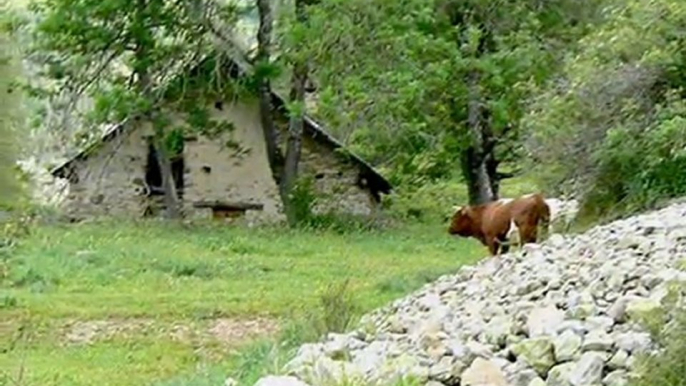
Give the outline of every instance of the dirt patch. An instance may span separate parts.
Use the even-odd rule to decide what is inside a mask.
[[[197,343],[214,341],[224,346],[235,346],[258,337],[271,336],[279,331],[279,325],[276,320],[267,318],[242,319],[234,318],[221,318],[202,322],[190,321],[178,321],[172,322],[156,321],[152,319],[133,319],[116,319],[81,321],[72,321],[65,324],[63,330],[64,343],[72,345],[92,344],[97,341],[115,338],[121,338],[138,334],[151,333],[177,341],[186,343],[193,342]]]
[[[121,320],[104,320],[76,321],[68,323],[65,327],[65,339],[67,344],[89,344],[97,340],[106,339],[119,335],[140,333],[141,331],[151,327],[155,322],[151,319],[125,319]]]
[[[232,319],[222,318],[214,321],[208,330],[212,335],[216,339],[222,343],[231,345],[236,343],[255,338],[259,336],[269,336],[279,332],[279,324],[274,320],[265,318],[251,319]]]

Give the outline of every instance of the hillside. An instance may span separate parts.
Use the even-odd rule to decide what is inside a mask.
[[[673,307],[669,305],[671,284],[686,281],[686,204],[682,203],[594,228],[577,236],[554,235],[543,244],[531,244],[517,252],[484,260],[474,266],[464,266],[458,274],[444,276],[418,291],[364,317],[357,330],[344,334],[330,334],[322,342],[303,345],[283,370],[290,378],[266,377],[258,385],[303,385],[296,378],[311,385],[349,384],[364,385],[393,385],[409,378],[420,384],[435,386],[445,385],[540,386],[626,385],[635,373],[639,357],[660,351],[644,321],[668,322]]]

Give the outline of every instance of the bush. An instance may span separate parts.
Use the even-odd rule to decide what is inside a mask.
[[[667,302],[663,302],[663,309],[668,311],[647,317],[644,323],[653,336],[654,340],[663,348],[657,355],[639,357],[638,368],[639,376],[632,382],[630,386],[686,386],[686,312],[683,301],[683,295],[686,286],[681,285],[674,287]]]
[[[320,337],[330,332],[343,333],[353,326],[360,314],[360,309],[354,297],[354,293],[351,288],[349,279],[345,279],[340,282],[328,284],[318,295],[319,300],[318,307],[310,311],[306,317],[311,330],[310,336]]]
[[[561,193],[571,193],[581,197],[580,217],[609,218],[653,207],[661,201],[686,194],[686,106],[683,101],[686,84],[686,63],[681,45],[686,43],[685,37],[677,32],[686,21],[686,9],[676,0],[657,0],[649,4],[639,0],[627,0],[611,3],[607,10],[605,23],[581,41],[579,54],[571,56],[561,76],[533,103],[524,123],[529,129],[528,147],[534,156],[534,166],[542,184]]]
[[[380,229],[384,226],[380,217],[376,217],[362,216],[344,213],[327,212],[323,213],[315,213],[314,210],[317,200],[322,199],[315,194],[314,185],[314,179],[310,176],[303,176],[298,179],[291,194],[291,203],[294,207],[297,220],[297,227],[311,230],[324,231],[330,231],[341,234],[350,233],[371,231]]]

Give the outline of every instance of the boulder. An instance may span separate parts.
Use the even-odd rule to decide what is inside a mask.
[[[553,344],[550,338],[546,337],[538,337],[524,340],[512,347],[512,352],[516,357],[521,359],[535,370],[542,376],[546,375],[548,371],[555,363],[553,348]]]
[[[466,386],[481,386],[485,385],[494,386],[508,386],[504,375],[501,369],[490,360],[480,358],[476,358],[468,368],[461,374],[461,385]]]

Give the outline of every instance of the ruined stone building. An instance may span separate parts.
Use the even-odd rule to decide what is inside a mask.
[[[270,222],[283,219],[281,200],[269,166],[261,124],[258,98],[250,95],[243,95],[238,99],[234,97],[208,103],[207,107],[212,119],[230,123],[233,129],[216,137],[193,133],[183,137],[183,148],[179,156],[173,159],[172,167],[184,215],[191,218],[246,218],[251,221]],[[100,142],[89,147],[51,171],[53,176],[68,180],[69,191],[62,205],[66,214],[73,219],[103,216],[143,217],[156,215],[163,200],[161,177],[151,142],[151,125],[132,117],[114,127],[105,134]],[[306,115],[299,175],[310,176],[317,199],[314,212],[332,212],[361,215],[372,215],[379,206],[381,194],[390,194],[391,186],[388,181],[363,160],[350,152],[340,155],[341,144],[310,117]],[[278,142],[284,150],[288,118],[284,100],[273,92],[274,118],[279,130]],[[232,76],[243,76],[239,66],[233,62]],[[165,111],[171,119],[181,119],[175,111]],[[239,146],[226,146],[230,142]]]

